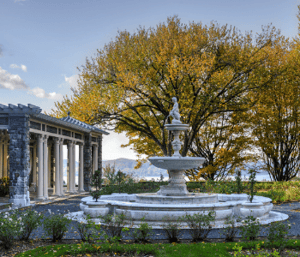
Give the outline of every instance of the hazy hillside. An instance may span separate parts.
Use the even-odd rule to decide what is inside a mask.
[[[107,166],[105,165],[115,166],[116,170],[120,170],[125,173],[134,173],[136,176],[141,177],[158,177],[162,174],[165,178],[169,176],[166,170],[157,168],[148,162],[144,163],[139,169],[134,169],[134,168],[136,164],[136,160],[121,158],[119,159],[113,160],[103,161],[103,167]]]

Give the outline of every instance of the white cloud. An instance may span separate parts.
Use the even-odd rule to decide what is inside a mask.
[[[29,88],[25,83],[20,77],[20,76],[16,74],[12,74],[8,72],[0,67],[0,88],[3,88],[13,90],[22,90],[22,89],[26,90]]]
[[[27,0],[14,0],[15,3],[21,2],[25,2]]]
[[[37,88],[30,89],[28,93],[33,95],[39,98],[45,98],[55,100],[60,100],[64,97],[60,94],[55,92],[50,93],[46,93],[44,89],[36,87]]]
[[[15,64],[11,64],[10,67],[10,68],[17,69],[21,69],[25,72],[27,72],[27,67],[25,65],[21,64],[21,66],[19,66]]]
[[[79,87],[78,86],[77,80],[79,79],[79,75],[75,74],[77,75],[75,75],[68,77],[65,76],[65,82],[66,82],[71,86],[69,87],[75,88]]]

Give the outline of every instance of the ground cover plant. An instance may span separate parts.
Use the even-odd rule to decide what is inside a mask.
[[[110,255],[103,255],[104,256],[119,256],[122,254],[127,254],[127,256],[145,256],[146,254],[158,257],[181,257],[218,256],[218,257],[223,256],[298,256],[290,254],[299,252],[300,246],[300,240],[288,240],[286,246],[286,251],[282,253],[284,255],[276,255],[278,244],[273,246],[272,248],[266,245],[264,241],[242,242],[232,242],[226,243],[222,242],[214,243],[200,242],[202,243],[170,244],[164,244],[160,243],[152,244],[122,244],[112,245],[107,243],[101,244],[87,244],[87,243],[52,245],[41,247],[16,255],[16,257],[53,256],[74,256],[79,255],[91,256],[97,254],[97,256],[102,256],[103,253],[114,253]]]

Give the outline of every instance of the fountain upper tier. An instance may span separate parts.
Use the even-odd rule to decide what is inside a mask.
[[[173,157],[150,157],[149,160],[154,166],[162,169],[173,170],[185,170],[199,167],[204,161],[206,159],[202,157],[175,157],[171,156]]]

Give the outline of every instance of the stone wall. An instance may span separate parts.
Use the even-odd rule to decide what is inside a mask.
[[[84,190],[88,192],[90,191],[90,184],[92,173],[92,165],[93,167],[92,158],[92,137],[90,134],[86,134],[84,138],[85,141],[84,146],[83,152],[84,164],[83,170],[84,176]]]
[[[8,131],[10,139],[9,147],[10,173],[10,185],[9,202],[17,205],[26,206],[30,204],[29,193],[28,188],[28,184],[30,169],[30,156],[29,143],[30,139],[29,132],[29,115],[25,114],[11,114],[9,118],[9,127]]]

